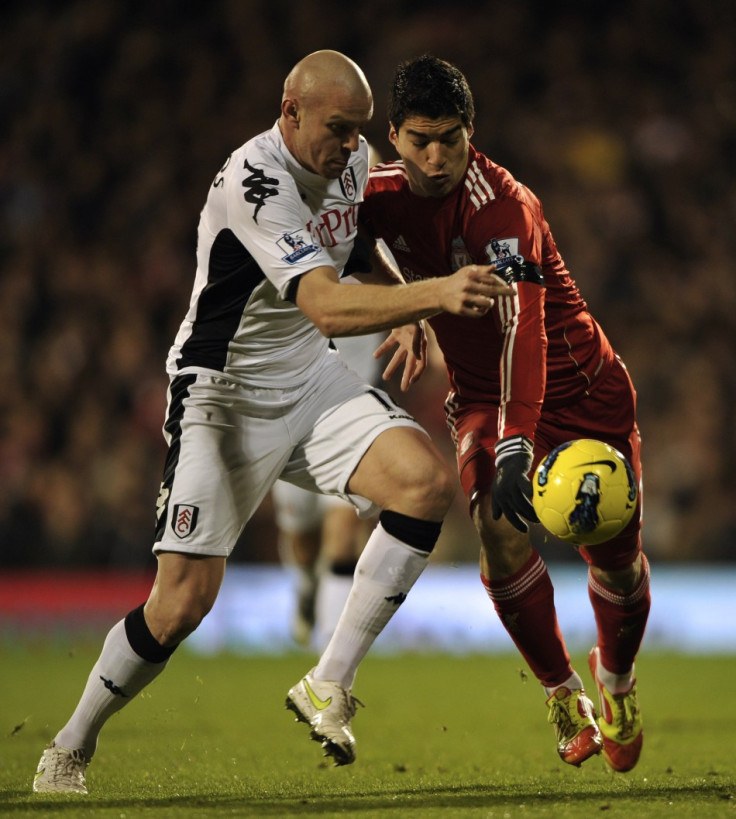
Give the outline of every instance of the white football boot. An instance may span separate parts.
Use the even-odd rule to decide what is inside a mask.
[[[87,794],[85,775],[86,768],[88,763],[82,750],[74,750],[55,745],[53,741],[44,751],[39,762],[34,778],[33,791],[39,793],[68,793]]]
[[[311,728],[311,738],[321,744],[325,752],[325,756],[331,756],[336,766],[351,764],[356,759],[355,740],[351,730],[351,718],[355,715],[358,704],[363,705],[351,693],[340,686],[337,682],[313,679],[313,668],[302,680],[289,690],[286,700],[286,707],[295,713],[297,720],[308,724]]]

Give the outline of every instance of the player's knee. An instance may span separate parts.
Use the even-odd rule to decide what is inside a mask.
[[[605,569],[592,565],[591,570],[596,579],[605,586],[615,592],[624,595],[629,594],[635,590],[639,584],[641,580],[643,572],[643,567],[641,554],[640,553],[630,565],[623,568],[609,569]]]
[[[483,494],[473,508],[472,518],[481,540],[481,565],[484,572],[495,579],[509,576],[519,569],[528,559],[531,553],[531,547],[528,535],[520,532],[504,519],[493,520],[490,495]]]
[[[412,491],[417,495],[416,504],[424,509],[422,517],[438,520],[443,519],[447,513],[454,498],[457,488],[455,475],[445,463],[438,461],[432,469],[424,470],[415,476],[415,484]]]
[[[177,645],[194,632],[211,608],[214,602],[200,595],[192,594],[187,594],[165,601],[159,601],[159,605],[146,613],[152,635],[163,646]]]
[[[385,477],[379,491],[375,496],[381,508],[391,509],[414,518],[438,521],[443,520],[450,507],[456,491],[456,481],[454,475],[446,465],[438,459],[425,459],[420,462],[403,464],[400,474]]]

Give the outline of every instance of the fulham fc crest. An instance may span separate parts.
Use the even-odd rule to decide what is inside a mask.
[[[199,510],[197,506],[184,504],[176,504],[174,507],[171,526],[176,536],[183,539],[192,533],[196,527]]]
[[[340,180],[340,184],[343,195],[348,201],[355,201],[357,190],[357,183],[354,171],[352,167],[347,167]]]

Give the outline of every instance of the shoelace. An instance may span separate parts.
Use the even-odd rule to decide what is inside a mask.
[[[633,737],[638,710],[638,703],[635,696],[629,691],[628,693],[619,695],[613,695],[613,699],[618,707],[612,710],[613,722],[621,739],[629,739]]]
[[[365,707],[364,703],[356,697],[351,694],[346,694],[346,708],[351,718],[354,717],[357,711],[357,706]]]
[[[554,725],[559,739],[571,738],[575,732],[575,724],[568,708],[560,700],[556,700],[551,704],[548,719],[549,723]]]
[[[80,773],[79,766],[83,764],[85,760],[82,751],[78,750],[72,750],[67,753],[59,753],[52,756],[52,766],[49,775],[54,782],[63,779],[72,779]]]
[[[585,728],[588,723],[585,716],[581,715],[579,709],[581,703],[585,712],[589,710],[582,691],[576,691],[561,699],[555,699],[550,705],[550,712],[547,720],[554,725],[558,740],[568,741],[573,739]]]

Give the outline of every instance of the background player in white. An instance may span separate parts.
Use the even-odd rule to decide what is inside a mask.
[[[297,644],[322,650],[331,637],[351,588],[356,563],[375,523],[373,518],[360,518],[356,513],[355,507],[338,496],[319,494],[279,479],[274,485],[271,494],[277,531],[279,555],[294,575],[295,603],[290,633]],[[373,354],[386,338],[385,331],[368,335],[332,339],[342,359],[366,384],[380,386],[383,365]]]
[[[165,433],[169,446],[157,508],[158,522],[154,546],[159,568],[149,599],[111,628],[74,713],[41,756],[34,782],[36,792],[86,792],[85,773],[104,723],[162,672],[175,649],[199,624],[216,600],[228,557],[242,529],[279,476],[303,486],[350,499],[364,513],[381,508],[380,521],[363,551],[346,611],[316,668],[291,690],[289,703],[339,765],[355,759],[350,721],[355,706],[350,690],[359,662],[425,567],[454,492],[454,477],[424,431],[384,394],[369,388],[341,364],[326,338],[362,334],[413,322],[443,310],[472,317],[485,315],[497,294],[512,292],[487,266],[468,266],[450,278],[398,287],[341,285],[339,279],[354,242],[358,208],[368,175],[367,148],[360,132],[373,113],[372,93],[360,68],[341,53],[321,50],[304,58],[287,76],[277,124],[234,151],[213,181],[199,221],[196,276],[190,305],[166,365],[171,378]],[[403,383],[417,377],[425,364],[419,346],[402,350],[389,366],[405,361]]]

